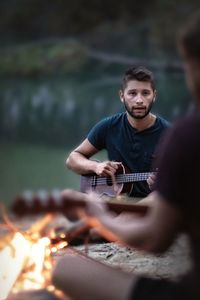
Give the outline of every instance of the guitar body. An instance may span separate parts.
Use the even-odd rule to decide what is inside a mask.
[[[95,174],[83,175],[81,177],[81,184],[80,188],[81,192],[85,192],[86,193],[90,191],[93,191],[101,195],[101,196],[105,195],[111,197],[116,197],[117,195],[125,193],[130,194],[132,190],[133,186],[133,182],[126,182],[126,183],[119,180],[117,179],[120,178],[121,180],[121,175],[126,174],[127,170],[122,164],[118,169],[115,175],[116,180],[115,185],[113,183],[111,177],[102,177]]]

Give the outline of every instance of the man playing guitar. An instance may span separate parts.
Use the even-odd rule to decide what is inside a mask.
[[[128,192],[129,197],[146,197],[151,191],[146,180],[153,170],[151,168],[153,160],[156,154],[155,151],[160,139],[164,132],[170,125],[166,120],[152,113],[151,110],[156,98],[156,91],[155,84],[152,72],[142,66],[129,68],[125,73],[119,93],[120,99],[124,106],[125,111],[106,118],[97,123],[90,131],[86,138],[77,148],[72,151],[66,161],[67,167],[77,173],[84,176],[85,182],[87,181],[85,175],[89,175],[88,180],[94,175],[93,180],[93,185],[87,187],[93,190],[97,181],[102,182],[102,178],[106,179],[104,187],[109,186],[109,180],[112,180],[111,186],[114,191],[117,184],[115,184],[116,178],[115,174],[119,173],[120,169],[128,168],[128,174],[132,176],[130,180],[133,183],[128,191],[124,190],[124,186],[131,183],[122,180],[119,184],[124,185],[115,193]],[[89,159],[104,148],[107,152],[108,156],[108,160],[101,162]],[[134,174],[146,174],[146,176],[141,176],[138,180],[134,180]]]

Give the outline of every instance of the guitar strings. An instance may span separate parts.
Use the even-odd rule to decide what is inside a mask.
[[[118,188],[116,179],[116,175],[114,174],[112,175],[111,175],[113,190],[113,191],[117,193],[118,195]]]
[[[112,176],[114,177],[114,181],[112,177],[99,177],[96,175],[92,176],[92,186],[96,186],[97,184],[102,185],[106,184],[115,185],[118,183],[123,183],[135,181],[140,181],[145,180],[152,174],[154,174],[151,172],[147,172],[143,173],[127,174],[119,174]]]

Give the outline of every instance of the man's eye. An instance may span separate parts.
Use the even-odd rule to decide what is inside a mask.
[[[150,93],[149,91],[145,91],[141,94],[143,94],[143,96],[147,96],[151,94]]]
[[[136,96],[137,94],[137,93],[133,91],[129,93],[129,95]]]

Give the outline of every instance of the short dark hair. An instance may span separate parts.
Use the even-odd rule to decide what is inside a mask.
[[[193,15],[183,28],[179,30],[178,37],[178,47],[180,47],[181,51],[186,58],[192,58],[200,60],[200,11],[199,11]]]
[[[154,92],[155,88],[155,82],[154,77],[152,72],[145,67],[143,66],[133,66],[126,70],[126,71],[124,74],[124,76],[122,82],[122,89],[123,91],[126,87],[128,82],[132,80],[142,81],[146,82],[150,82],[151,86]]]

